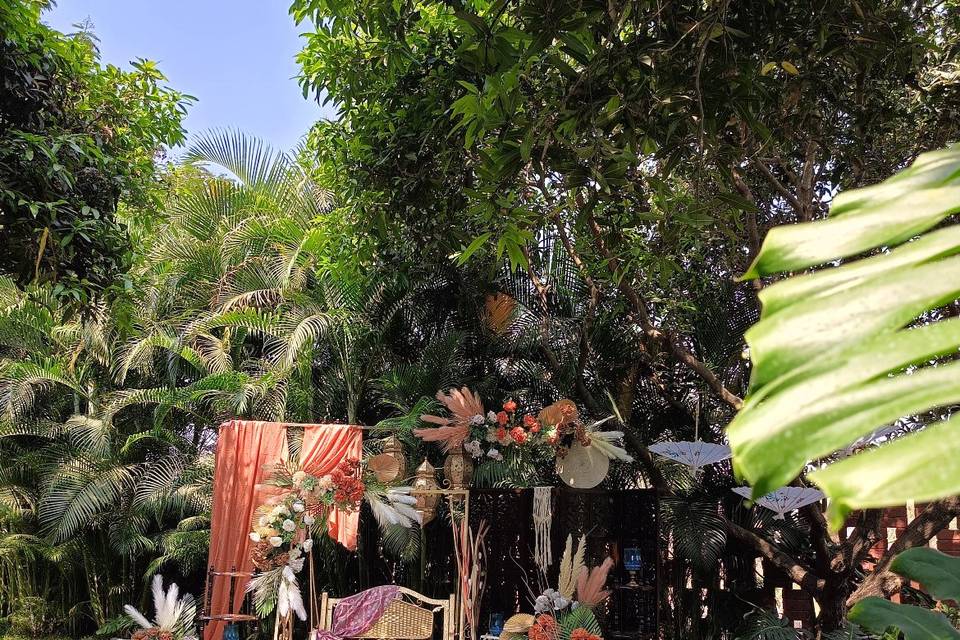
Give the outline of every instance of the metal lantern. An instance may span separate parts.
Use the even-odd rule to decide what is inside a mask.
[[[448,453],[444,465],[444,477],[446,486],[451,489],[465,489],[469,488],[472,480],[474,467],[471,457],[465,451],[461,445]]]
[[[415,497],[417,501],[415,509],[421,514],[421,525],[425,525],[436,516],[436,507],[441,494],[436,492],[439,488],[435,474],[435,468],[425,459],[416,472],[412,487],[411,495]]]

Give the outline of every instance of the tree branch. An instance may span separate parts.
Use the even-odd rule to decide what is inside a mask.
[[[742,399],[728,390],[715,374],[701,361],[681,345],[671,336],[653,326],[645,302],[638,292],[631,286],[625,277],[621,277],[619,260],[607,247],[598,223],[591,213],[587,213],[588,226],[594,238],[596,247],[605,260],[609,271],[613,275],[619,289],[627,299],[634,311],[633,316],[648,339],[666,349],[678,360],[686,365],[702,378],[716,395],[724,402],[736,410],[742,406]]]
[[[789,576],[791,580],[797,584],[810,595],[815,598],[819,597],[826,583],[824,579],[816,575],[812,570],[796,560],[773,544],[753,531],[745,528],[725,519],[726,528],[729,534],[743,543],[751,547],[772,564]]]
[[[777,179],[766,165],[766,164],[757,158],[753,158],[752,162],[760,171],[767,181],[774,189],[778,193],[784,198],[802,219],[805,214],[805,208],[801,203],[799,199]]]

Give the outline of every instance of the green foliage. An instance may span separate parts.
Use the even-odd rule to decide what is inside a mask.
[[[750,392],[743,409],[728,429],[737,467],[761,495],[790,481],[808,462],[832,454],[900,418],[948,406],[960,400],[954,367],[948,356],[960,345],[956,321],[940,317],[937,308],[955,299],[960,292],[950,271],[957,266],[957,227],[945,227],[908,243],[910,238],[929,229],[960,208],[960,146],[921,156],[913,166],[884,183],[837,197],[831,219],[772,230],[749,274],[764,275],[825,263],[882,246],[892,249],[817,272],[793,277],[765,288],[759,296],[764,305],[761,321],[746,333],[753,363]],[[838,527],[850,509],[902,504],[908,499],[929,500],[960,492],[958,458],[960,438],[952,420],[948,420],[833,464],[810,475],[831,499],[831,525]]]
[[[857,603],[850,611],[849,618],[872,632],[879,634],[892,627],[898,629],[906,640],[960,638],[960,633],[944,613],[912,605],[893,603],[881,598],[869,597]],[[957,601],[960,597],[960,560],[932,549],[918,547],[904,551],[896,557],[891,565],[891,570],[909,580],[918,582],[937,600]]]
[[[872,597],[866,598],[855,605],[849,613],[850,619],[876,634],[882,634],[891,628],[899,630],[905,640],[953,640],[960,638],[960,634],[942,613],[913,605],[897,604],[881,598]]]
[[[151,60],[132,61],[130,72],[100,63],[94,36],[86,31],[67,36],[40,23],[42,3],[35,0],[15,0],[0,7],[0,57],[4,82],[0,92],[0,208],[4,212],[0,231],[0,272],[11,275],[21,286],[34,281],[54,282],[54,295],[80,301],[118,281],[131,252],[124,227],[117,222],[116,212],[120,200],[145,209],[158,206],[156,158],[164,146],[183,142],[182,118],[192,98],[163,86],[165,78]]]
[[[570,640],[572,632],[579,628],[585,629],[588,633],[602,637],[603,633],[594,613],[589,607],[579,607],[562,615],[559,620],[560,631],[559,636],[560,640]]]

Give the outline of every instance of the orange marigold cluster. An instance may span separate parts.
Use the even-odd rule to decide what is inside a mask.
[[[556,640],[558,637],[559,625],[554,617],[546,614],[542,614],[537,617],[535,622],[528,631],[528,636],[530,640]]]
[[[602,640],[601,637],[591,633],[584,628],[580,627],[573,630],[570,636],[571,640]]]

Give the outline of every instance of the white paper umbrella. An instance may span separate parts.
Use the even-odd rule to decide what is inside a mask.
[[[784,487],[754,500],[757,504],[776,513],[775,518],[783,520],[787,512],[795,510],[823,499],[824,495],[821,491],[812,488],[792,487]],[[751,487],[736,487],[731,490],[745,498],[750,499],[752,491]]]
[[[699,441],[667,441],[654,444],[649,447],[649,451],[671,459],[694,469],[699,469],[704,466],[716,463],[731,458],[731,450],[727,445],[715,444]]]

